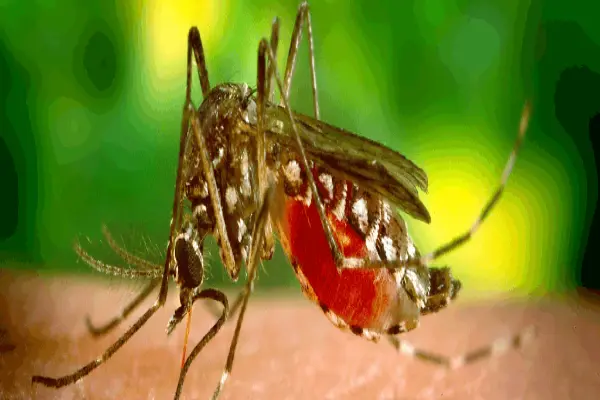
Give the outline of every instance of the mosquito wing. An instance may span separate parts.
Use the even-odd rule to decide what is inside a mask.
[[[295,113],[294,118],[307,155],[311,160],[324,165],[363,188],[379,194],[408,214],[417,219],[429,223],[431,218],[429,212],[419,198],[418,188],[427,192],[428,182],[426,172],[402,155],[373,141],[307,116]],[[282,107],[269,105],[266,110],[265,124],[268,136],[280,144],[292,147],[296,146],[292,128],[286,110]]]

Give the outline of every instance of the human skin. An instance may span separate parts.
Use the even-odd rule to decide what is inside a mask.
[[[384,339],[375,344],[335,328],[315,305],[295,293],[262,293],[258,284],[257,293],[251,300],[243,326],[232,373],[222,394],[222,399],[493,399],[594,399],[600,391],[600,306],[596,297],[575,295],[569,297],[531,300],[500,299],[472,302],[459,300],[438,314],[424,317],[419,328],[400,337],[421,348],[452,356],[480,346],[534,324],[538,332],[536,337],[520,349],[512,349],[500,356],[480,361],[455,370],[448,370],[399,354]],[[0,274],[0,326],[8,333],[4,339],[16,347],[0,354],[0,399],[167,399],[173,397],[179,373],[185,324],[181,324],[169,338],[165,332],[166,323],[178,304],[176,290],[171,290],[167,302],[134,337],[111,358],[76,384],[57,389],[31,384],[31,376],[37,374],[55,377],[69,373],[98,357],[156,298],[152,294],[137,312],[114,331],[99,339],[90,337],[83,320],[88,312],[95,323],[102,323],[116,315],[143,284],[123,285],[117,280],[92,280],[80,277],[35,275],[2,270]],[[234,326],[228,323],[194,361],[185,381],[182,399],[208,399],[221,376]],[[189,347],[197,342],[215,321],[215,317],[199,304],[194,308]]]

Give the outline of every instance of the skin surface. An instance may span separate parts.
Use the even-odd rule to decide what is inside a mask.
[[[261,294],[259,282],[258,294],[251,299],[244,323],[232,374],[224,389],[222,399],[518,399],[593,399],[600,390],[600,306],[597,298],[577,295],[567,298],[523,301],[507,299],[474,303],[457,301],[445,311],[423,318],[420,328],[401,337],[422,348],[453,356],[535,323],[539,335],[523,348],[451,371],[397,354],[385,340],[375,344],[335,328],[314,304],[295,294]],[[98,325],[114,316],[140,288],[141,284],[120,285],[118,280],[94,280],[62,276],[46,277],[0,269],[0,327],[8,332],[3,341],[10,341],[16,348],[0,354],[0,399],[167,399],[173,396],[178,376],[185,324],[181,324],[169,338],[165,334],[166,323],[179,302],[173,289],[165,306],[122,348],[106,363],[76,384],[56,390],[29,383],[33,374],[47,374],[54,377],[69,373],[95,358],[133,322],[133,317],[105,338],[94,339],[87,333],[84,321],[87,312]],[[229,323],[196,359],[187,377],[182,399],[208,398],[221,375],[234,325]],[[198,304],[194,311],[189,347],[197,342],[216,319]],[[143,304],[147,307],[156,299],[152,296]]]

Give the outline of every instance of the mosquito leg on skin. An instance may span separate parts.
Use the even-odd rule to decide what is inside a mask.
[[[215,289],[206,289],[201,291],[192,298],[192,303],[199,299],[210,299],[220,303],[224,306],[219,319],[213,326],[193,349],[185,361],[181,370],[175,395],[175,400],[179,399],[182,391],[186,374],[194,360],[203,348],[218,332],[227,320],[229,314],[229,307],[227,298],[223,292]],[[174,323],[178,324],[181,320]]]
[[[172,250],[176,230],[181,224],[181,211],[183,203],[183,176],[184,158],[187,147],[190,118],[194,121],[195,112],[191,103],[191,71],[192,67],[191,54],[193,49],[198,67],[203,93],[208,93],[209,87],[200,37],[197,29],[193,28],[189,31],[188,40],[186,99],[183,110],[177,172],[168,243],[161,283],[158,297],[156,301],[129,329],[98,358],[82,367],[72,374],[57,378],[53,378],[41,376],[32,376],[32,383],[40,383],[46,386],[57,388],[62,387],[75,382],[88,374],[107,360],[135,334],[166,301],[168,290],[168,280],[171,263]]]
[[[159,298],[151,308],[150,308],[114,343],[99,357],[95,360],[87,364],[71,374],[56,378],[41,376],[32,376],[32,383],[40,383],[46,386],[58,388],[74,383],[88,374],[107,360],[134,335],[165,302]],[[164,282],[164,293],[166,293],[167,282],[165,278]],[[161,286],[161,294],[163,291],[163,286]]]
[[[284,98],[289,100],[289,93],[291,86],[291,82],[294,71],[299,45],[302,35],[303,24],[306,24],[309,47],[309,59],[311,74],[311,79],[313,99],[313,107],[315,118],[319,120],[320,116],[317,87],[314,51],[314,45],[311,20],[309,6],[307,2],[303,2],[299,7],[297,14],[289,50],[283,82],[283,89],[280,101],[280,104],[285,105]],[[274,59],[276,59],[276,54],[273,52]]]
[[[388,336],[389,341],[399,352],[426,362],[436,364],[448,368],[455,369],[478,361],[486,358],[498,356],[513,348],[518,348],[523,346],[530,341],[535,335],[535,330],[532,325],[517,334],[497,339],[490,344],[465,353],[459,356],[449,357],[441,354],[420,349],[415,347],[408,342],[400,339],[396,336]]]
[[[270,181],[265,190],[261,192],[262,196],[259,208],[253,223],[249,255],[246,262],[248,278],[244,290],[241,295],[241,302],[240,309],[225,367],[220,380],[213,394],[212,400],[217,399],[223,388],[232,370],[234,358],[243,320],[251,293],[252,293],[260,259],[266,227],[269,222],[269,212],[272,206],[275,190],[274,186]],[[270,76],[265,76],[266,64],[265,52],[268,51],[271,55],[271,48],[264,38],[259,44],[258,58],[257,89],[257,110],[258,142],[265,141],[263,126],[266,99],[268,95],[266,82],[270,79]],[[259,174],[259,187],[264,187],[266,182],[260,180],[268,177]],[[258,162],[263,164],[266,160],[262,153],[258,152]],[[277,66],[273,63],[273,69],[277,71]],[[276,62],[272,56],[271,61]]]
[[[234,334],[231,342],[227,360],[222,376],[212,398],[213,400],[217,399],[224,386],[225,383],[231,373],[234,360],[235,352],[241,329],[241,327],[250,296],[252,292],[260,258],[260,250],[264,236],[264,228],[274,196],[274,187],[270,186],[265,195],[255,220],[252,232],[252,241],[247,265],[248,275],[247,281],[244,290],[242,294],[241,305]]]
[[[82,260],[93,268],[101,272],[115,276],[131,278],[152,278],[152,281],[123,309],[119,315],[107,323],[99,327],[94,326],[91,322],[88,314],[85,321],[89,332],[96,337],[104,335],[113,329],[139,306],[160,283],[162,275],[162,267],[157,264],[152,264],[144,260],[147,265],[152,266],[152,269],[142,269],[138,270],[119,266],[115,266],[107,264],[91,256],[77,243],[75,243],[74,250]],[[119,249],[123,252],[126,250]]]
[[[73,373],[58,378],[54,378],[42,376],[32,376],[32,383],[40,383],[46,386],[58,388],[71,384],[77,381],[88,374],[107,360],[133,336],[166,301],[168,286],[168,278],[171,261],[172,247],[174,236],[176,223],[180,221],[180,210],[182,190],[181,168],[183,160],[185,145],[187,141],[187,126],[182,131],[179,159],[173,209],[173,215],[164,269],[159,294],[156,301],[132,326],[97,359],[85,365]],[[84,260],[89,263],[90,260],[95,260],[76,245],[75,249]]]
[[[86,326],[90,334],[95,337],[100,337],[111,331],[130,315],[160,284],[160,280],[152,280],[126,307],[125,306],[119,315],[103,325],[97,326],[92,323],[88,314],[85,320]]]
[[[533,338],[535,334],[534,326],[529,326],[518,334],[499,338],[487,345],[468,352],[460,356],[454,357],[450,357],[417,348],[406,341],[398,338],[398,336],[388,335],[387,337],[390,343],[400,352],[427,362],[437,364],[449,368],[454,368],[477,361],[486,357],[497,356],[510,349],[520,347]],[[443,268],[430,268],[430,281],[431,287],[430,294],[426,301],[425,308],[421,309],[421,315],[424,315],[436,312],[445,307],[456,297],[461,288],[460,282],[453,279],[449,268],[445,267]]]

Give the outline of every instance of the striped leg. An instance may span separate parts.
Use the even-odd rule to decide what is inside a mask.
[[[451,369],[455,369],[478,361],[487,358],[498,356],[513,348],[520,348],[530,341],[535,337],[535,326],[530,326],[522,331],[514,335],[497,339],[488,345],[469,351],[462,355],[450,357],[420,349],[413,346],[407,341],[399,339],[397,336],[388,336],[389,340],[394,347],[400,352],[409,356],[414,357],[426,362],[436,364]]]
[[[478,230],[487,217],[498,202],[502,195],[507,182],[513,169],[519,149],[523,141],[529,122],[531,111],[531,105],[528,101],[524,107],[521,118],[518,135],[501,177],[500,184],[483,208],[469,230],[451,240],[447,243],[439,247],[433,251],[415,260],[413,263],[427,266],[434,260],[454,250],[469,241]]]
[[[296,18],[291,41],[285,70],[283,80],[283,90],[280,101],[281,105],[285,105],[284,98],[289,100],[289,94],[299,46],[302,35],[302,29],[306,23],[307,35],[309,47],[309,60],[311,75],[311,83],[313,99],[313,108],[315,119],[320,120],[320,114],[317,87],[314,52],[314,45],[309,6],[307,2],[303,2],[299,7]],[[269,76],[275,73],[275,64],[269,60]],[[272,51],[274,60],[276,56],[276,52]]]

